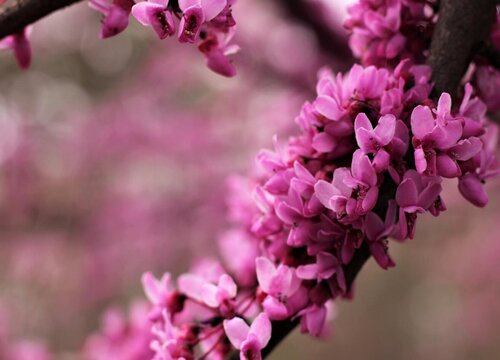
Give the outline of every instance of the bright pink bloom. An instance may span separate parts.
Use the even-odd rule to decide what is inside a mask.
[[[380,267],[387,269],[396,265],[388,253],[387,239],[393,232],[396,220],[397,207],[395,203],[392,199],[389,204],[384,222],[376,213],[372,212],[368,213],[364,219],[363,227],[367,240],[370,251],[372,255]]]
[[[264,257],[260,257],[256,259],[256,270],[258,282],[261,290],[268,295],[263,302],[263,306],[266,313],[272,320],[282,320],[292,315],[303,307],[307,302],[307,295],[301,285],[301,281],[296,275],[294,269],[285,265],[281,264],[277,267],[268,259]]]
[[[228,77],[232,77],[236,75],[236,68],[232,62],[228,57],[229,56],[237,53],[240,49],[238,45],[229,44],[233,37],[235,32],[235,27],[231,27],[227,32],[215,31],[209,32],[206,37],[198,46],[199,50],[204,54],[207,66],[213,71],[221,75]]]
[[[446,151],[456,145],[462,134],[463,129],[461,120],[451,116],[451,98],[449,94],[445,93],[440,96],[435,119],[429,107],[420,105],[415,108],[411,115],[411,128],[414,136],[413,140],[413,144],[415,148],[415,164],[417,171],[421,174],[425,173],[428,175],[448,175],[450,171],[445,161],[436,159],[438,154],[442,157],[446,157]]]
[[[215,18],[227,5],[227,0],[179,0],[179,6],[183,13],[179,27],[179,41],[193,43],[198,39],[202,24]]]
[[[206,280],[199,276],[192,274],[183,274],[178,280],[179,290],[190,298],[205,304],[210,307],[216,308],[225,303],[226,306],[232,306],[228,302],[235,298],[237,293],[237,287],[233,279],[229,275],[225,274],[221,275],[216,285]]]
[[[349,220],[357,219],[358,217],[367,213],[375,206],[378,196],[377,175],[374,167],[367,156],[362,150],[358,150],[353,154],[352,167],[350,170],[346,168],[339,168],[335,170],[332,183],[321,180],[315,185],[315,191],[318,198],[325,207],[334,211],[339,219],[344,218],[346,214]]]
[[[89,6],[103,14],[104,18],[102,23],[102,27],[100,35],[103,39],[117,35],[126,29],[129,23],[129,16],[135,3],[134,0],[113,0],[111,3],[107,0],[89,0]]]
[[[131,10],[132,15],[142,24],[146,26],[151,26],[157,34],[160,39],[164,39],[169,36],[173,35],[175,32],[175,22],[172,13],[168,7],[169,0],[147,0],[134,5]]]
[[[255,319],[249,327],[243,319],[236,317],[230,320],[224,320],[223,325],[225,333],[233,346],[240,351],[240,360],[262,360],[261,350],[266,347],[271,337],[271,322],[265,313],[260,313]]]
[[[359,113],[356,117],[354,125],[357,143],[361,150],[362,150],[366,153],[374,154],[373,165],[377,172],[381,172],[389,167],[390,155],[383,147],[386,146],[391,142],[394,137],[396,126],[396,119],[394,115],[389,114],[381,117],[376,127],[374,128],[365,113]]]
[[[327,307],[324,305],[319,306],[317,305],[312,305],[307,308],[299,312],[299,314],[297,314],[301,316],[300,328],[302,333],[308,333],[313,336],[317,337],[321,336],[325,329],[325,325],[327,317]]]

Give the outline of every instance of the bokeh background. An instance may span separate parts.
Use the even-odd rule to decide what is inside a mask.
[[[79,353],[87,335],[98,328],[101,314],[112,304],[125,309],[142,294],[139,278],[144,271],[179,273],[188,269],[193,259],[208,254],[217,257],[216,237],[226,229],[225,203],[230,175],[249,173],[258,149],[271,146],[273,133],[283,138],[295,131],[294,119],[303,101],[313,98],[316,73],[322,65],[342,71],[350,64],[342,22],[348,1],[316,0],[308,2],[322,25],[320,37],[305,21],[292,17],[281,1],[239,1],[235,9],[241,53],[235,58],[239,73],[235,79],[225,79],[209,72],[195,48],[156,39],[152,33],[134,23],[121,35],[105,41],[98,40],[99,16],[83,3],[55,14],[36,25],[33,33],[34,63],[28,72],[18,70],[10,53],[0,53],[0,346],[47,346],[57,359],[81,359]],[[476,209],[460,197],[453,180],[446,184],[444,199],[449,210],[438,218],[424,217],[418,222],[416,239],[402,245],[394,243],[391,249],[398,267],[385,272],[370,261],[357,280],[355,301],[340,303],[330,339],[318,340],[295,333],[274,352],[270,359],[495,359],[500,358],[500,181],[489,183],[490,204],[486,210]],[[28,354],[18,360],[29,360]]]

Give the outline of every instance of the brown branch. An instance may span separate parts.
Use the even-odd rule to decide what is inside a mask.
[[[473,57],[488,37],[496,12],[496,5],[499,0],[440,0],[439,18],[433,36],[431,44],[430,55],[428,62],[433,70],[433,78],[435,82],[435,93],[449,92],[455,94],[462,78]]]
[[[19,33],[22,29],[53,12],[78,2],[82,0],[8,0],[2,5],[0,5],[0,39],[12,34]],[[0,4],[4,1],[0,0]]]

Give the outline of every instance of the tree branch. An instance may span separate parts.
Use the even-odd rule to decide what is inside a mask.
[[[433,78],[435,82],[435,93],[449,92],[455,94],[465,71],[474,56],[488,37],[496,12],[496,5],[499,0],[440,0],[439,18],[433,34],[428,62],[433,70]]]
[[[2,5],[0,5],[0,39],[12,34],[18,33],[25,27],[31,24],[53,12],[78,2],[82,0],[11,0],[6,2]],[[2,4],[3,0],[0,0],[0,4]]]

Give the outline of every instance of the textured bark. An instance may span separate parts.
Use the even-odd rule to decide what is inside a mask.
[[[487,39],[496,13],[496,5],[499,0],[440,0],[439,18],[433,35],[428,63],[433,68],[433,78],[435,82],[435,93],[448,92],[455,95],[461,79],[474,55],[479,51]]]
[[[25,27],[55,11],[78,2],[82,0],[8,0],[2,4],[3,0],[0,0],[0,27],[0,39],[12,34],[20,32]]]

